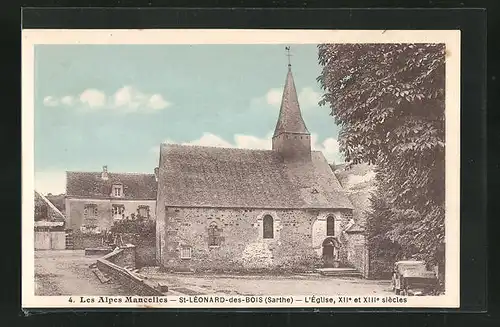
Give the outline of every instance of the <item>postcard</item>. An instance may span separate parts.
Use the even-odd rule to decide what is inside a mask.
[[[460,298],[460,31],[456,30],[162,30],[22,30],[22,171],[23,183],[22,308],[275,308],[459,308]]]

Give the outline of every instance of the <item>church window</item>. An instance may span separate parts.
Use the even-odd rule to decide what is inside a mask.
[[[219,229],[216,223],[211,223],[208,229],[208,245],[211,246],[220,246],[221,242],[221,229]]]
[[[327,219],[327,236],[334,236],[335,230],[335,221],[333,216],[329,216]]]
[[[182,246],[180,250],[180,258],[183,259],[191,259],[192,254],[192,250],[191,247],[187,246]]]
[[[263,219],[263,238],[266,239],[270,239],[274,238],[274,224],[273,219],[270,215],[266,215]]]

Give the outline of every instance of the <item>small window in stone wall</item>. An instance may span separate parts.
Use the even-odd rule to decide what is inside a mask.
[[[192,255],[192,251],[191,247],[187,246],[182,246],[180,250],[180,258],[183,259],[191,259]]]
[[[208,229],[208,245],[211,246],[220,246],[221,242],[221,238],[222,230],[218,227],[216,223],[211,223]]]
[[[329,216],[328,218],[327,216],[327,236],[334,236],[335,234],[335,220],[333,216]]]
[[[263,238],[266,239],[270,239],[274,238],[274,224],[272,216],[268,215],[265,215],[263,219]]]

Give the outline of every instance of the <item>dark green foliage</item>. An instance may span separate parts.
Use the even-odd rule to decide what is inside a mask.
[[[368,229],[370,246],[396,258],[413,256],[433,262],[438,248],[444,240],[444,204],[445,104],[444,89],[445,49],[443,44],[325,44],[319,46],[319,62],[324,69],[318,79],[325,91],[321,104],[328,104],[337,123],[341,128],[339,139],[340,148],[348,162],[355,164],[363,162],[376,164],[378,190],[372,199],[373,209],[368,218]]]
[[[52,195],[50,192],[46,197],[60,212],[64,214],[65,212],[65,194]]]
[[[114,234],[130,234],[138,236],[141,239],[154,239],[156,235],[156,225],[154,220],[145,218],[139,218],[128,218],[115,222],[111,228],[111,232]]]
[[[35,221],[46,220],[48,219],[48,207],[46,203],[39,197],[36,194],[35,196],[34,215],[34,219]]]

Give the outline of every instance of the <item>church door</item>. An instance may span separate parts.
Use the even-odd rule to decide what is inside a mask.
[[[323,245],[323,259],[325,267],[333,267],[334,263],[334,246],[332,243],[328,242],[328,243]]]
[[[337,254],[338,249],[337,247],[338,245],[336,240],[332,237],[329,237],[323,241],[323,257],[324,267],[326,268],[337,267],[337,258],[338,252]]]

